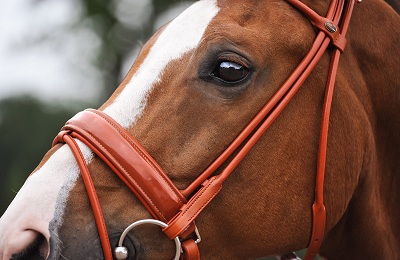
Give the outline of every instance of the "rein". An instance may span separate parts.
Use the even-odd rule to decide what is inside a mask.
[[[285,0],[304,14],[319,31],[310,50],[287,80],[238,136],[220,156],[184,190],[178,190],[160,166],[132,136],[113,119],[101,111],[91,109],[79,113],[67,122],[53,142],[53,146],[59,143],[66,143],[71,148],[80,169],[94,215],[105,259],[114,259],[102,210],[88,167],[80,150],[77,140],[85,144],[103,161],[108,165],[111,169],[139,199],[155,220],[143,220],[139,223],[135,222],[125,230],[114,253],[117,259],[125,259],[129,254],[122,245],[123,240],[128,231],[137,225],[149,223],[161,226],[163,231],[177,246],[176,260],[182,255],[186,259],[199,259],[200,255],[197,245],[201,240],[194,221],[202,211],[220,191],[224,182],[283,110],[300,88],[330,45],[334,46],[327,83],[323,108],[315,186],[315,196],[312,208],[312,225],[311,236],[305,259],[314,259],[323,241],[326,218],[326,210],[324,204],[323,193],[330,113],[339,59],[346,45],[346,35],[355,2],[360,2],[360,0],[348,0],[345,7],[344,0],[332,0],[326,16],[322,17],[298,0]],[[219,175],[214,175],[215,171],[234,154],[236,153]],[[196,238],[192,238],[194,232]]]

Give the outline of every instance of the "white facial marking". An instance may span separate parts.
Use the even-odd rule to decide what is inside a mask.
[[[73,155],[68,146],[64,145],[52,155],[46,163],[36,172],[29,177],[24,184],[24,188],[19,191],[15,199],[27,205],[23,208],[26,210],[32,210],[41,212],[43,220],[49,221],[54,217],[61,217],[60,212],[62,209],[56,209],[56,203],[57,198],[60,203],[57,207],[63,207],[66,201],[67,194],[58,194],[63,186],[66,186],[70,189],[65,189],[66,193],[73,187],[79,172],[78,166]],[[93,156],[92,152],[78,140],[86,161],[90,161]],[[32,196],[32,191],[35,191],[35,196]],[[57,215],[53,215],[54,211]]]
[[[79,175],[79,169],[73,155],[68,146],[64,145],[54,153],[44,165],[36,172],[28,177],[26,181],[0,220],[0,258],[9,258],[13,253],[21,251],[32,242],[30,237],[26,236],[26,231],[31,230],[42,233],[48,241],[50,236],[49,224],[53,218],[58,219],[60,224],[62,223],[62,218],[69,192],[74,187],[76,180]],[[89,148],[79,141],[77,142],[80,147],[86,161],[90,162],[93,156],[93,154]]]
[[[195,3],[169,24],[159,37],[151,49],[148,55],[141,66],[114,102],[103,111],[111,116],[120,124],[126,128],[132,125],[141,114],[146,104],[146,100],[153,86],[159,82],[165,68],[172,61],[178,59],[188,52],[197,47],[207,27],[211,21],[219,11],[215,0],[204,0]]]
[[[13,253],[21,251],[31,243],[34,235],[33,231],[42,233],[48,241],[50,236],[49,225],[53,219],[58,219],[56,229],[61,225],[67,199],[70,191],[74,186],[80,172],[74,157],[68,146],[64,145],[52,155],[46,163],[36,172],[30,176],[0,220],[0,259],[9,259]],[[180,58],[186,53],[197,47],[207,27],[219,10],[216,4],[216,0],[203,0],[197,2],[170,23],[157,40],[142,64],[125,88],[110,106],[106,108],[104,112],[110,115],[125,128],[131,126],[141,114],[146,104],[146,100],[153,86],[160,81],[164,70],[170,62]],[[93,154],[88,147],[77,141],[88,164],[92,160]]]

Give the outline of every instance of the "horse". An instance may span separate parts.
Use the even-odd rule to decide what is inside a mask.
[[[129,259],[170,259],[181,255],[181,251],[195,251],[194,258],[189,254],[186,259],[249,259],[271,256],[296,257],[288,253],[318,244],[309,260],[317,253],[327,259],[400,259],[400,126],[400,73],[400,17],[388,4],[380,0],[367,0],[361,3],[348,0],[343,5],[354,6],[347,34],[343,29],[346,23],[329,20],[319,27],[318,21],[329,14],[332,5],[329,1],[297,0],[202,0],[195,3],[175,19],[158,30],[143,47],[129,72],[115,92],[98,110],[85,111],[66,124],[50,150],[29,177],[0,220],[0,259],[123,259],[117,254],[128,254]],[[331,34],[324,52],[286,105],[231,171],[221,187],[209,196],[201,197],[207,187],[220,176],[263,125],[261,120],[208,176],[196,181],[234,141],[285,84],[286,80],[304,59],[318,36]],[[103,142],[116,146],[139,147],[130,157],[138,157],[140,167],[129,164],[108,164],[101,146],[84,141],[94,137],[79,138],[79,129],[88,124]],[[138,175],[146,189],[153,189],[150,199],[137,190],[135,194],[126,186],[138,181],[128,176],[124,179],[114,173],[118,167],[144,168],[157,171],[159,175]],[[176,235],[165,236],[175,226],[174,218],[180,219],[187,204],[194,205],[205,198],[207,202],[192,216],[196,220],[182,226]],[[164,200],[171,201],[175,208],[165,222],[155,219]],[[329,107],[330,117],[322,116],[328,95],[326,85],[335,86]],[[112,246],[123,245],[114,256],[106,255],[103,242]],[[316,174],[322,151],[326,147],[326,161],[321,163],[324,175]],[[312,208],[322,192],[323,204],[314,216]],[[186,238],[194,240],[194,248],[176,246]],[[93,194],[102,214],[100,219],[88,193]],[[340,55],[340,61],[334,73],[330,70],[333,58]],[[168,191],[155,185],[161,175],[160,181],[168,184]],[[117,136],[100,134],[105,130],[120,132]],[[321,134],[327,119],[329,134]],[[94,189],[87,189],[87,179],[92,181]],[[109,122],[91,126],[92,121],[102,121]],[[311,23],[305,12],[316,18]],[[191,187],[193,182],[201,182],[202,186]],[[327,137],[326,145],[320,140],[322,135]],[[121,136],[121,142],[108,141]],[[323,192],[316,191],[322,182]],[[271,111],[281,106],[278,101]],[[176,201],[163,195],[176,196]],[[129,160],[128,156],[121,156],[120,160]],[[101,232],[106,232],[106,238],[102,240]],[[159,198],[161,203],[150,204]],[[333,76],[335,84],[328,84]],[[104,223],[99,229],[96,223]]]

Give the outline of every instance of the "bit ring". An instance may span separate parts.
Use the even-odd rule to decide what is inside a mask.
[[[125,229],[120,238],[117,246],[114,251],[115,256],[118,260],[122,260],[127,259],[129,253],[126,247],[123,246],[123,242],[127,234],[135,227],[145,224],[152,224],[157,225],[163,228],[165,228],[169,226],[165,223],[161,221],[152,219],[143,219],[145,220],[140,220],[135,222],[131,224]],[[175,260],[179,260],[182,249],[181,244],[179,237],[175,237],[174,240],[176,248],[176,253],[174,259]]]

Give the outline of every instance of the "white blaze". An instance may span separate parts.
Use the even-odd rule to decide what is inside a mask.
[[[42,167],[28,178],[0,220],[0,259],[9,258],[11,254],[21,251],[32,242],[30,236],[27,237],[26,230],[32,230],[42,233],[49,241],[50,235],[49,224],[53,218],[58,220],[61,225],[65,206],[69,191],[72,189],[79,174],[78,166],[70,149],[65,144],[54,153]],[[94,154],[84,145],[79,140],[78,142],[86,161],[90,161]]]
[[[165,68],[170,62],[180,58],[186,53],[196,48],[198,45],[208,25],[219,11],[215,0],[206,0],[197,2],[172,21],[159,37],[151,49],[148,55],[141,66],[136,73],[130,80],[126,87],[111,105],[103,111],[112,117],[119,123],[126,128],[132,125],[141,114],[146,104],[146,99],[153,86],[159,81]]]
[[[42,233],[49,240],[49,224],[53,218],[58,220],[59,225],[62,221],[66,200],[70,191],[73,187],[79,174],[79,169],[71,152],[65,144],[52,155],[46,163],[39,170],[29,177],[9,207],[0,220],[0,259],[9,258],[11,254],[20,251],[32,241],[23,241],[27,235],[20,235],[26,230],[32,229]],[[146,104],[146,100],[152,88],[160,79],[166,66],[172,61],[178,59],[188,52],[197,47],[208,25],[220,9],[216,5],[216,0],[203,0],[194,4],[168,25],[151,48],[150,52],[140,67],[120,94],[111,105],[106,108],[104,112],[111,116],[125,128],[133,125],[142,112]],[[87,162],[91,161],[93,154],[86,146],[79,142],[82,151]]]

